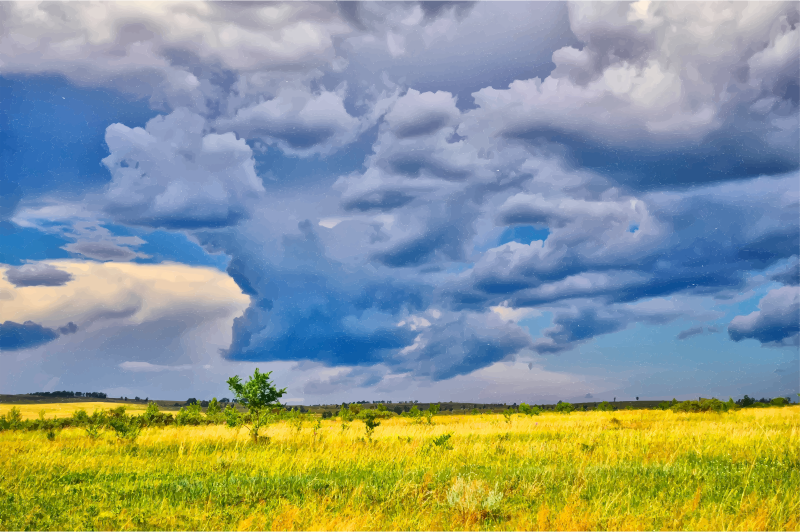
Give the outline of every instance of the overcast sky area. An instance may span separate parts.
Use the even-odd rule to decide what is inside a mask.
[[[0,3],[0,393],[69,390],[166,399],[229,397],[227,377],[271,370],[288,403],[312,405],[367,400],[529,402],[795,396],[800,390],[800,175],[800,5],[796,3],[639,3],[447,2],[367,3]]]

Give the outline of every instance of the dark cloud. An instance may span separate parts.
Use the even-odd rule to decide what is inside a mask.
[[[73,276],[69,273],[50,265],[42,264],[28,264],[17,268],[12,267],[8,268],[5,275],[9,282],[18,287],[37,286],[61,286],[72,280]]]
[[[44,327],[31,321],[27,321],[21,324],[9,321],[0,324],[0,350],[13,351],[35,347],[55,340],[60,335],[55,330]]]
[[[697,335],[706,334],[714,334],[719,332],[721,330],[715,326],[707,326],[704,330],[704,326],[696,326],[680,332],[676,337],[679,340],[683,340]]]
[[[701,334],[703,334],[704,330],[702,326],[694,327],[680,332],[677,336],[677,340],[683,340],[687,338]]]
[[[771,280],[787,285],[797,286],[800,285],[800,263],[795,257],[787,267],[783,268],[770,276]]]
[[[59,334],[63,335],[76,333],[78,331],[78,327],[74,322],[70,322],[66,325],[58,328],[57,330]]]
[[[104,261],[129,261],[139,256],[139,254],[133,251],[129,247],[120,246],[112,242],[84,242],[70,243],[62,248],[67,251],[80,254],[92,259]]]

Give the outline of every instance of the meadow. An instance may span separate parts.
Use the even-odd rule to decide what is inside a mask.
[[[268,426],[265,440],[254,444],[245,429],[222,425],[153,427],[143,429],[135,442],[119,440],[108,429],[93,440],[82,428],[66,428],[50,441],[42,431],[0,431],[0,528],[6,530],[144,530],[148,529],[191,530],[321,529],[330,530],[424,529],[551,530],[629,529],[724,530],[797,530],[800,513],[800,406],[698,414],[645,410],[506,416],[495,414],[434,416],[433,424],[397,417],[383,420],[368,439],[363,421],[354,420],[343,429],[340,420],[309,419],[304,425],[283,421]]]

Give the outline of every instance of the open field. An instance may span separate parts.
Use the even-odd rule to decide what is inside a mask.
[[[54,403],[5,404],[0,404],[0,416],[6,415],[13,407],[19,410],[22,419],[37,419],[42,410],[46,418],[61,418],[70,417],[76,410],[83,409],[90,413],[96,410],[106,410],[110,408],[120,406],[118,405],[97,401],[88,401],[84,402]],[[133,414],[142,414],[146,409],[146,404],[125,404],[126,411]]]
[[[109,430],[93,441],[81,428],[64,429],[50,442],[42,431],[0,431],[0,529],[239,529],[568,529],[797,530],[800,521],[800,406],[717,413],[683,414],[666,411],[575,412],[571,414],[513,415],[510,425],[501,414],[435,416],[433,426],[416,424],[405,418],[384,419],[371,440],[365,439],[364,422],[355,421],[343,432],[339,420],[306,423],[300,431],[283,421],[268,428],[269,443],[250,443],[245,429],[231,429],[223,425],[146,428],[134,443],[119,443]],[[452,433],[451,438],[437,446],[433,438]]]

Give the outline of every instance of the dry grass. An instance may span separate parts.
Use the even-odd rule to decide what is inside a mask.
[[[47,418],[59,418],[70,417],[72,413],[80,409],[84,409],[90,414],[95,410],[104,410],[121,406],[125,406],[127,413],[137,414],[146,411],[146,404],[141,405],[119,404],[110,404],[107,402],[72,402],[68,403],[28,404],[0,404],[0,416],[3,416],[13,408],[17,408],[20,412],[23,419],[37,419],[42,411]]]
[[[344,433],[338,421],[325,421],[316,435],[310,422],[299,432],[284,422],[268,428],[269,443],[249,443],[246,431],[219,426],[146,428],[135,444],[119,443],[108,433],[93,441],[78,429],[66,429],[51,442],[40,432],[0,432],[0,529],[184,529],[207,530],[301,529],[360,530],[385,529],[564,529],[797,530],[800,511],[800,406],[716,414],[680,414],[658,411],[627,411],[515,416],[509,426],[501,415],[438,416],[433,426],[412,424],[406,419],[384,420],[371,441],[364,439],[364,424],[356,420]],[[448,445],[434,446],[433,437],[452,432]]]

